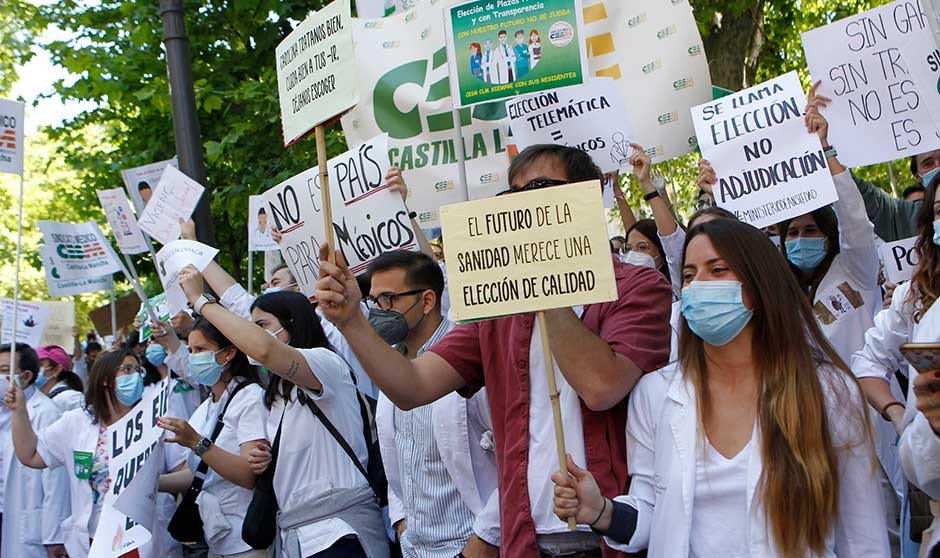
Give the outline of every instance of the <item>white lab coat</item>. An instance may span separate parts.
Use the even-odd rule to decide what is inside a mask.
[[[688,556],[696,475],[696,451],[700,437],[695,389],[683,377],[677,363],[643,377],[631,394],[627,426],[627,444],[628,466],[632,476],[629,494],[615,498],[638,510],[636,530],[628,545],[606,540],[614,549],[635,553],[647,547],[651,558],[683,558]],[[844,448],[839,453],[840,485],[839,518],[828,540],[825,557],[889,557],[889,550],[880,490],[871,462],[871,449],[860,430],[848,422],[845,406],[830,398],[829,421],[836,448]],[[749,456],[747,466],[747,534],[748,556],[758,558],[778,555],[775,546],[769,538],[767,520],[759,501],[758,482],[763,471],[761,451],[755,451]],[[860,409],[864,404],[858,391],[853,389],[852,397]]]
[[[442,460],[463,502],[477,519],[492,498],[498,507],[497,474],[490,416],[485,390],[481,391],[468,400],[453,392],[431,404],[435,440]],[[401,498],[400,470],[394,432],[394,405],[386,396],[380,395],[376,415],[376,420],[383,463],[389,484],[389,518],[392,525],[405,518],[405,512]],[[474,532],[492,544],[492,529],[498,538],[498,516],[496,522],[484,518],[474,524]]]
[[[496,69],[497,83],[502,84],[507,84],[516,80],[518,77],[513,75],[510,80],[510,73],[514,73],[516,56],[513,47],[507,42],[505,45],[498,43],[494,45],[493,52],[494,65]]]
[[[909,301],[912,283],[905,283],[898,286],[894,294],[891,306],[877,315],[873,327],[867,332],[865,346],[855,354],[852,360],[852,368],[858,377],[878,377],[890,382],[895,370],[900,370],[913,380],[917,373],[906,361],[899,351],[900,345],[910,342],[930,343],[940,341],[940,304],[934,304],[917,323],[912,317],[916,309],[915,301]],[[924,415],[916,410],[912,380],[909,388],[903,431],[899,446],[900,461],[906,478],[913,484],[935,499],[940,499],[940,440],[934,433]],[[924,541],[928,546],[936,545],[938,541]]]
[[[69,486],[65,470],[39,470],[26,467],[16,458],[12,438],[9,433],[4,438],[5,490],[3,512],[2,546],[0,552],[1,557],[46,558],[47,554],[44,545],[63,544],[65,535],[61,527],[63,521],[69,514]],[[39,431],[57,420],[63,414],[52,401],[34,386],[27,390],[27,407],[33,431]]]

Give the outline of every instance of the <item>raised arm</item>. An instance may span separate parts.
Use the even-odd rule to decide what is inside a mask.
[[[12,434],[15,452],[17,457],[23,465],[36,469],[42,469],[48,467],[37,451],[37,437],[32,427],[28,413],[26,396],[21,388],[14,382],[9,382],[3,405],[12,411]]]
[[[668,236],[676,232],[678,226],[674,217],[665,200],[659,195],[653,195],[658,192],[651,178],[651,159],[640,144],[631,143],[634,152],[630,159],[634,174],[645,195],[649,196],[648,203],[651,209],[660,236]]]
[[[413,360],[409,360],[392,348],[377,335],[360,309],[362,296],[355,277],[349,270],[341,254],[336,254],[336,264],[330,264],[327,258],[328,251],[325,245],[321,247],[320,279],[317,284],[317,299],[320,303],[320,310],[342,333],[365,370],[384,394],[401,409],[408,410],[433,402],[443,396],[464,386],[465,382],[457,370],[441,357],[429,351]]]
[[[385,177],[386,182],[389,184],[389,190],[400,194],[408,212],[407,200],[408,188],[404,180],[401,169],[397,167],[390,167]],[[427,255],[433,259],[435,256],[429,241],[420,226],[416,219],[409,217],[412,226],[421,252]]]
[[[620,214],[621,221],[625,231],[630,229],[637,221],[636,217],[632,209],[626,199],[621,185],[619,179],[619,173],[616,172],[611,174],[609,179],[611,186]]]

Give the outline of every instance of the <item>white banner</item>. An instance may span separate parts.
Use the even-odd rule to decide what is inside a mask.
[[[316,126],[346,111],[358,102],[356,59],[354,53],[351,8],[350,0],[334,0],[331,4],[310,15],[276,47],[276,64],[284,143],[289,145],[295,142]]]
[[[75,325],[75,302],[71,300],[64,301],[45,301],[37,303],[49,309],[49,317],[39,346],[52,345],[57,345],[65,349],[69,355],[74,347],[74,337],[72,330]]]
[[[879,256],[883,265],[885,275],[888,281],[895,284],[910,280],[919,263],[919,254],[916,249],[916,245],[919,236],[890,243],[886,243],[879,246]]]
[[[153,195],[139,219],[140,228],[159,242],[165,245],[179,238],[181,233],[180,220],[187,221],[191,216],[204,190],[204,187],[172,166],[167,166]]]
[[[40,246],[39,249],[45,274],[47,289],[51,297],[63,297],[101,291],[110,290],[111,276],[107,275],[92,278],[78,279],[62,279],[59,274],[54,255],[54,249],[48,246]]]
[[[391,15],[397,11],[407,10],[413,8],[418,2],[418,0],[356,0],[357,14],[359,18],[368,19],[373,19],[380,18]]]
[[[116,188],[107,190],[98,190],[97,194],[116,241],[120,250],[125,254],[137,254],[149,251],[149,247],[143,235],[122,189]]]
[[[94,221],[76,224],[47,221],[37,221],[38,226],[42,232],[44,240],[55,269],[61,279],[93,279],[123,271],[122,267],[109,241]]]
[[[928,27],[921,31],[909,33],[907,40],[900,45],[900,52],[903,60],[910,72],[910,76],[916,87],[935,125],[940,129],[940,49],[935,41],[935,37]]]
[[[370,262],[383,253],[392,250],[418,250],[417,236],[411,226],[408,211],[398,193],[389,191],[384,179],[389,166],[387,154],[387,136],[382,135],[329,161],[328,166],[332,204],[332,216],[337,249],[341,251],[353,273],[362,274]],[[319,265],[319,246],[325,239],[318,171],[315,167],[263,193],[273,223],[282,233],[281,251],[305,295],[313,296]]]
[[[108,428],[105,434],[108,457],[109,488],[105,496],[97,529],[88,556],[99,558],[116,558],[142,546],[152,539],[153,524],[146,525],[135,521],[120,511],[118,507],[127,511],[136,510],[132,515],[139,519],[148,518],[152,521],[156,504],[155,493],[159,475],[163,470],[163,447],[160,439],[164,431],[157,426],[156,419],[167,414],[171,392],[169,379],[164,379],[155,386],[147,388],[141,401],[128,413]],[[132,502],[120,497],[128,490]]]
[[[39,303],[20,300],[17,305],[17,317],[16,342],[25,343],[34,348],[39,348],[50,314],[50,309]],[[4,344],[13,343],[13,318],[14,300],[3,297],[0,301],[0,311],[2,311],[2,333],[0,343]]]
[[[710,161],[718,177],[714,192],[718,205],[734,213],[742,221],[759,228],[808,213],[838,200],[836,192],[818,136],[807,132],[803,112],[806,100],[797,73],[794,71],[754,87],[722,98],[693,109],[692,114],[703,156]]]
[[[632,151],[629,144],[635,140],[623,99],[613,80],[609,78],[597,78],[586,84],[523,96],[507,101],[507,109],[510,115],[514,142],[519,151],[536,144],[560,144],[578,148],[588,153],[594,161],[605,173],[615,171],[630,172],[632,168],[628,161]]]
[[[835,101],[823,112],[830,124],[829,140],[838,148],[841,162],[848,167],[859,167],[911,156],[940,148],[940,136],[901,56],[900,48],[913,34],[928,29],[928,23],[918,0],[899,0],[802,34],[804,51],[813,80],[822,80],[818,93]]]
[[[0,99],[0,173],[8,173],[22,175],[24,168],[24,156],[25,104],[16,101]]]
[[[277,243],[272,239],[270,227],[272,222],[268,218],[266,205],[262,195],[249,196],[249,209],[247,222],[248,228],[249,251],[275,251],[279,249]]]
[[[128,193],[134,204],[138,216],[142,214],[146,205],[149,201],[167,166],[179,167],[176,158],[120,171]]]
[[[186,240],[175,240],[162,248],[156,255],[156,267],[165,291],[167,307],[171,316],[175,315],[187,308],[187,300],[178,282],[180,271],[189,264],[194,265],[200,272],[204,270],[219,252],[219,250],[196,241]]]

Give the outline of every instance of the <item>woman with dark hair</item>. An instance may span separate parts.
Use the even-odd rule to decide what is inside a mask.
[[[655,221],[651,219],[644,219],[636,222],[626,233],[627,242],[622,249],[625,253],[623,259],[624,263],[656,269],[662,273],[666,279],[670,281],[670,274],[661,242],[658,236]]]
[[[855,354],[852,360],[852,368],[865,387],[873,406],[882,408],[901,431],[899,453],[906,478],[933,499],[940,499],[940,403],[940,391],[937,384],[940,370],[914,370],[899,351],[902,344],[909,343],[940,343],[940,304],[936,304],[940,291],[940,200],[938,196],[939,175],[931,181],[918,218],[919,234],[916,247],[920,262],[911,281],[898,285],[890,306],[877,315],[873,326],[866,334],[864,347]],[[910,379],[906,406],[893,395],[889,385],[897,369],[903,371]]]
[[[112,478],[108,465],[108,455],[105,435],[107,428],[125,416],[143,397],[145,390],[143,377],[145,373],[136,356],[125,349],[112,349],[98,355],[89,374],[84,407],[66,412],[60,419],[38,434],[32,429],[23,391],[12,383],[3,403],[13,411],[12,426],[14,448],[18,459],[25,465],[36,469],[66,467],[68,472],[71,508],[71,515],[63,524],[68,554],[71,558],[84,558],[88,556],[90,542],[95,533],[102,510],[104,497],[111,485]],[[170,445],[165,447],[163,472],[177,471],[185,468],[185,456]],[[154,537],[148,549],[141,550],[141,556],[166,556],[160,537]]]
[[[275,467],[273,486],[279,508],[277,554],[289,558],[317,558],[348,557],[388,558],[388,543],[380,508],[367,480],[326,426],[322,416],[326,418],[352,449],[359,463],[366,469],[368,454],[357,390],[350,367],[332,350],[312,306],[303,294],[284,291],[263,295],[255,300],[250,311],[253,323],[227,310],[210,295],[204,293],[203,277],[194,267],[189,266],[180,273],[180,283],[194,311],[210,322],[241,351],[268,370],[272,376],[265,395],[265,403],[268,408],[267,438],[280,448],[273,463],[269,453],[257,450],[252,458],[255,474],[260,474],[268,467]]]
[[[64,349],[56,345],[48,345],[39,348],[37,352],[40,360],[40,369],[34,385],[47,396],[64,412],[79,408],[84,404],[83,384],[78,375],[69,370],[69,357]]]
[[[724,219],[699,224],[689,232],[683,265],[682,328],[679,362],[642,378],[630,398],[627,425],[627,452],[632,479],[627,497],[603,498],[592,475],[569,460],[570,475],[554,474],[556,515],[565,520],[572,517],[604,534],[613,548],[632,553],[647,548],[651,557],[772,556],[795,558],[814,556],[888,557],[889,553],[880,492],[874,469],[871,434],[864,403],[854,376],[821,331],[805,296],[771,241],[757,229],[737,221]]]
[[[260,444],[267,447],[265,427],[267,418],[263,403],[263,391],[258,382],[257,372],[247,359],[220,331],[204,318],[200,317],[195,320],[189,336],[189,373],[194,380],[211,389],[211,396],[199,406],[188,422],[182,419],[165,417],[158,419],[158,425],[176,436],[167,440],[193,450],[188,460],[189,470],[176,474],[186,477],[181,484],[191,483],[192,475],[203,461],[208,466],[198,503],[205,531],[205,539],[213,556],[267,557],[267,550],[254,550],[242,540],[241,533],[246,511],[251,501],[256,478],[248,461],[249,452]]]

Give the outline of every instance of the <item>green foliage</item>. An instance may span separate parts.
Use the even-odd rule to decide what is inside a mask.
[[[26,63],[34,54],[30,47],[34,37],[41,28],[35,16],[37,9],[29,2],[22,0],[1,0],[0,5],[0,96],[6,95],[17,80],[16,66]]]

